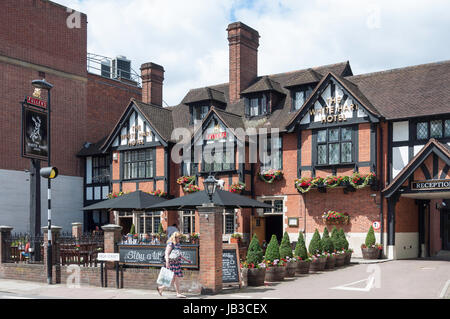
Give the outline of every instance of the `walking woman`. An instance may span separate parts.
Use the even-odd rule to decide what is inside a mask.
[[[178,232],[174,232],[170,237],[167,242],[165,253],[165,267],[170,270],[174,272],[174,277],[172,283],[174,284],[176,291],[176,298],[186,298],[186,296],[180,293],[180,282],[183,275],[180,263],[182,259],[190,263],[190,261],[184,258],[181,254],[181,250],[180,241],[182,234]],[[162,296],[162,293],[165,287],[163,286],[158,286],[157,289],[158,293]]]

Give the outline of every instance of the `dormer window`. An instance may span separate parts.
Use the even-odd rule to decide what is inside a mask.
[[[245,99],[246,103],[246,115],[250,117],[258,116],[267,114],[269,109],[268,104],[268,99],[266,94],[260,94],[260,95],[249,97]]]
[[[312,88],[308,86],[309,87],[305,87],[298,89],[292,91],[292,98],[293,96],[292,103],[292,110],[295,111],[300,109],[312,92]]]
[[[209,106],[207,105],[203,105],[199,106],[193,106],[192,111],[192,123],[194,124],[198,124],[202,122],[202,121],[206,116],[209,111]]]

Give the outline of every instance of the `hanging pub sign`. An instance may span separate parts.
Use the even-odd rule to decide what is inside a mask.
[[[48,160],[48,149],[47,126],[47,113],[43,111],[33,108],[24,103],[22,109],[22,148],[21,153],[22,157],[44,160]]]
[[[37,88],[35,88],[33,93],[32,96],[27,96],[26,99],[26,103],[30,105],[36,106],[42,108],[47,108],[47,102],[41,98],[41,89]]]
[[[423,181],[413,181],[411,185],[411,189],[414,190],[443,190],[441,189],[449,190],[450,188],[450,180],[427,180]]]

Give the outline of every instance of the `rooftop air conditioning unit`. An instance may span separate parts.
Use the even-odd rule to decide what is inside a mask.
[[[117,56],[116,58],[112,60],[112,71],[113,77],[119,79],[121,78],[131,80],[131,61],[125,58],[127,57],[123,56]]]
[[[101,76],[109,78],[111,77],[111,64],[109,60],[105,60],[101,62]]]

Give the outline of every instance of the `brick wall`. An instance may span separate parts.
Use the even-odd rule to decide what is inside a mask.
[[[87,129],[86,136],[86,140],[90,142],[95,142],[109,135],[129,103],[131,98],[135,98],[137,100],[141,100],[141,89],[131,85],[89,73],[88,75],[87,94],[87,110],[86,123]]]

